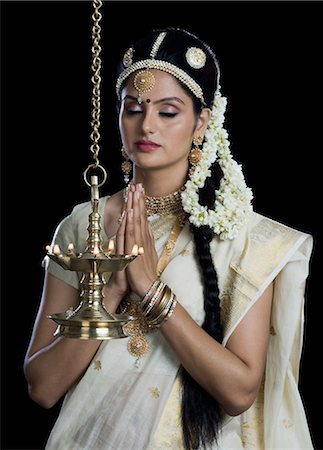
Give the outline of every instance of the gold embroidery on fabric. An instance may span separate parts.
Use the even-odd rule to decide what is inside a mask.
[[[263,420],[264,398],[264,379],[263,379],[256,399],[252,406],[244,413],[242,414],[241,427],[241,438],[244,448],[254,448],[259,450],[264,448],[264,427]]]
[[[150,444],[146,450],[164,450],[168,449],[175,450],[182,450],[185,448],[183,438],[181,422],[181,409],[182,387],[179,376],[177,375],[173,386],[164,409],[157,428]]]
[[[224,281],[220,296],[221,304],[221,318],[224,329],[224,335],[228,334],[242,318],[266,281],[277,269],[284,258],[296,243],[300,236],[299,232],[264,217],[250,232],[243,250],[239,256],[232,260],[227,277]],[[256,401],[242,416],[241,427],[242,443],[245,448],[264,449],[264,441],[263,409],[264,405],[264,381],[263,379]],[[275,328],[271,327],[270,332],[272,336],[276,334]],[[289,422],[285,421],[284,426],[288,426]]]
[[[228,272],[228,276],[224,282],[220,296],[221,304],[221,318],[224,328],[225,335],[242,317],[268,276],[272,273],[282,259],[295,243],[299,237],[299,232],[283,225],[264,218],[251,230],[241,255],[233,261]]]
[[[284,427],[286,428],[290,428],[293,427],[293,421],[289,419],[284,419],[282,422]]]
[[[176,215],[162,215],[157,219],[149,222],[154,236],[155,241],[156,241],[162,236],[167,233],[169,234],[174,224],[176,219]]]
[[[94,368],[94,370],[101,370],[102,367],[101,362],[100,360],[97,360],[93,362]]]
[[[270,334],[273,336],[277,335],[276,334],[275,328],[272,326],[270,328]]]
[[[150,389],[149,387],[149,392],[150,396],[157,399],[158,397],[159,399],[160,393],[160,392],[158,388],[156,387],[151,387]]]

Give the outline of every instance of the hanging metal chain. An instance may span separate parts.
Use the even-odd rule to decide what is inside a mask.
[[[102,65],[100,55],[102,49],[100,45],[101,33],[101,28],[99,23],[102,18],[102,15],[99,10],[102,5],[102,0],[93,0],[94,12],[92,16],[93,21],[92,34],[92,64],[91,68],[93,73],[91,80],[93,84],[92,97],[92,119],[91,123],[92,129],[91,138],[93,142],[90,149],[93,155],[96,167],[99,165],[98,155],[100,148],[99,143],[100,135],[99,131],[100,123],[100,115],[101,111],[100,106],[100,94],[101,76],[100,74]]]
[[[91,123],[92,131],[90,136],[93,143],[90,147],[90,149],[93,154],[94,163],[89,165],[83,174],[86,184],[90,186],[90,184],[87,179],[87,175],[90,168],[95,169],[100,168],[103,173],[103,181],[98,185],[101,186],[106,181],[107,175],[106,170],[100,165],[98,156],[100,149],[99,141],[100,139],[100,134],[99,129],[100,129],[101,99],[101,93],[100,89],[101,83],[101,71],[102,63],[100,55],[102,49],[100,45],[101,35],[101,28],[100,23],[102,16],[100,9],[102,5],[102,0],[93,0],[93,5],[94,11],[92,15],[93,24],[92,31],[92,63],[91,68],[93,73],[91,80],[93,85],[92,94],[92,119]]]

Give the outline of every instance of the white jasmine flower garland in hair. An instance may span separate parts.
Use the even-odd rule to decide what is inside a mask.
[[[195,168],[194,172],[185,185],[185,189],[182,193],[182,201],[184,210],[190,215],[189,220],[196,226],[207,225],[213,229],[214,233],[219,235],[220,239],[233,239],[244,224],[252,209],[251,201],[253,197],[251,189],[247,187],[244,178],[241,167],[232,157],[230,150],[227,131],[223,127],[227,99],[216,93],[211,116],[205,135],[204,143],[202,149],[202,157],[200,162]],[[223,176],[220,183],[219,190],[216,191],[216,197],[214,209],[209,209],[205,206],[199,205],[199,199],[198,190],[204,186],[206,178],[210,176],[211,172],[210,168],[216,159],[217,159],[223,172]]]

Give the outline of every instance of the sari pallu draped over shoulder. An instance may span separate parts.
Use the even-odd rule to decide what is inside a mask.
[[[218,444],[212,449],[313,449],[304,409],[297,386],[303,338],[303,315],[305,286],[312,247],[312,237],[253,212],[248,223],[233,241],[223,241],[215,237],[211,243],[211,252],[218,276],[224,331],[224,347],[233,332],[270,283],[274,280],[274,295],[271,320],[270,337],[264,379],[257,399],[248,411],[234,418],[226,417]],[[160,331],[146,335],[150,349],[137,366],[127,349],[128,338],[103,342],[81,380],[67,393],[61,411],[48,440],[46,450],[113,449],[164,450],[168,448],[180,450],[183,446],[180,418],[181,386],[177,375],[180,363]],[[162,281],[168,284],[182,305],[200,326],[204,320],[203,289],[192,236],[187,223],[178,238],[170,261],[161,276]],[[89,203],[76,206],[72,213],[57,228],[54,239],[63,249],[73,239],[80,252],[86,241],[86,224],[90,207]],[[78,283],[77,274],[67,273],[53,262],[46,260],[45,266],[49,272],[76,287]],[[156,249],[159,256],[168,237],[163,236],[156,241]],[[103,212],[105,198],[99,201]]]

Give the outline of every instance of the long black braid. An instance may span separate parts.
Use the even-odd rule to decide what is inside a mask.
[[[181,366],[181,377],[183,385],[182,408],[182,422],[184,441],[187,450],[194,450],[216,441],[222,418],[222,411],[217,401],[195,381],[185,369]],[[191,224],[191,228],[194,238],[196,250],[196,255],[201,268],[201,275],[204,288],[204,303],[205,317],[202,327],[207,333],[219,342],[221,342],[223,337],[223,332],[220,319],[220,314],[219,291],[216,272],[210,251],[210,243],[214,235],[213,231],[207,226],[202,226],[198,228]],[[218,187],[222,175],[222,171],[216,161],[211,168],[211,177],[207,178],[204,186],[199,192],[200,204],[213,209],[215,200],[215,191]]]

